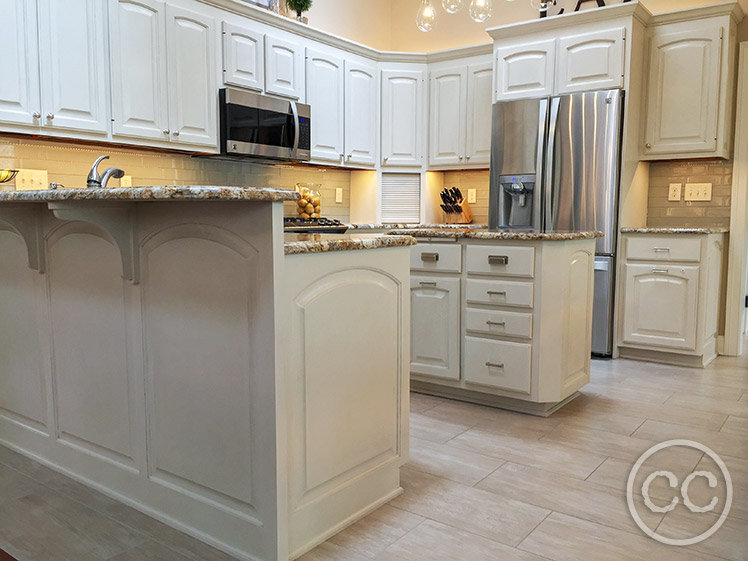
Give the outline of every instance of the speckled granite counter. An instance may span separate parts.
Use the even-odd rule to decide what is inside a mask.
[[[362,230],[390,230],[413,229],[485,229],[486,225],[474,224],[348,224],[349,229]]]
[[[593,239],[604,236],[601,232],[555,232],[551,233],[510,231],[495,231],[463,229],[454,230],[437,228],[438,229],[421,228],[417,229],[392,230],[389,235],[408,235],[417,238],[440,238],[463,239],[498,240],[546,241],[568,241],[584,239]]]
[[[146,187],[95,189],[74,189],[31,191],[14,191],[0,192],[0,202],[45,202],[99,200],[119,200],[135,202],[180,200],[197,200],[201,201],[214,200],[233,200],[268,202],[299,200],[300,196],[296,191],[265,188],[218,186],[154,186]]]
[[[284,249],[286,255],[290,255],[310,253],[319,253],[335,251],[345,251],[374,249],[415,245],[416,241],[413,237],[406,235],[390,236],[359,234],[300,234],[284,234]]]
[[[621,228],[621,233],[626,234],[654,234],[658,235],[669,234],[700,234],[704,235],[713,234],[721,234],[729,232],[729,228],[723,227],[712,227],[708,228],[690,227],[684,227],[682,228]]]

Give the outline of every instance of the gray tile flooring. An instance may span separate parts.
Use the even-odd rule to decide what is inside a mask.
[[[547,420],[413,393],[411,420],[411,461],[402,471],[404,494],[302,557],[301,561],[614,561],[674,560],[681,561],[748,561],[748,358],[720,358],[704,371],[620,360],[593,362],[593,378],[580,397]],[[0,446],[0,547],[21,561],[229,561],[233,558]],[[654,444],[674,437],[698,440],[720,454],[730,470],[734,486],[733,506],[722,528],[703,543],[683,548],[662,545],[648,537],[633,523],[626,506],[625,487],[630,469],[640,454]],[[694,535],[717,518],[713,515],[694,516],[680,506],[668,514],[648,513],[644,521],[670,537]],[[697,450],[676,449],[656,459],[681,478],[695,469],[708,469],[710,460]],[[666,503],[672,496],[666,485],[652,485],[652,496]],[[708,488],[694,487],[694,502],[708,502]]]

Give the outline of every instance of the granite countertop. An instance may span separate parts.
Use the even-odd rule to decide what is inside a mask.
[[[603,236],[602,232],[550,232],[498,231],[462,229],[457,230],[451,229],[436,229],[420,228],[408,230],[394,230],[388,233],[394,235],[407,235],[419,238],[440,238],[463,239],[502,240],[545,241],[569,241],[583,239],[594,239]]]
[[[723,227],[709,227],[705,228],[697,227],[681,227],[677,228],[621,228],[621,233],[626,234],[634,233],[635,234],[698,234],[723,234],[729,232],[729,228]]]
[[[114,188],[98,189],[71,189],[28,191],[14,191],[0,192],[0,202],[46,202],[92,200],[152,201],[185,200],[193,201],[202,200],[233,200],[267,202],[299,200],[300,196],[296,191],[267,188],[216,186],[152,186],[148,187]]]
[[[284,249],[286,255],[313,253],[320,253],[336,251],[364,250],[415,245],[417,241],[409,235],[396,235],[348,234],[319,234],[293,233],[284,235]]]
[[[421,229],[425,228],[430,229],[485,229],[486,225],[472,224],[393,224],[347,224],[349,229],[358,230],[370,230],[379,229],[386,230],[417,229]]]

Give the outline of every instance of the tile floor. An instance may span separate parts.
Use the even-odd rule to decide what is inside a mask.
[[[741,358],[720,358],[706,370],[697,370],[619,360],[593,362],[593,380],[576,400],[550,418],[544,419],[415,394],[411,397],[411,460],[402,473],[403,495],[302,557],[301,561],[593,561],[663,560],[692,561],[748,561],[748,355]],[[0,446],[0,547],[23,561],[230,561],[230,557]],[[707,540],[685,548],[663,545],[649,538],[635,525],[626,506],[625,489],[630,470],[639,455],[656,443],[675,438],[695,439],[721,455],[731,474],[734,490],[732,509],[721,528]],[[643,508],[641,495],[634,500],[645,523],[666,537],[681,539],[699,534],[716,521],[718,514],[693,514],[680,504],[670,513],[655,513]],[[651,468],[671,470],[681,481],[695,469],[716,469],[709,457],[697,450],[678,447],[653,455]],[[649,488],[655,504],[666,505],[674,495],[661,477]],[[701,479],[689,489],[694,504],[707,504],[714,494]],[[724,500],[724,486],[717,486],[717,500]],[[634,489],[641,488],[643,475],[635,480]]]

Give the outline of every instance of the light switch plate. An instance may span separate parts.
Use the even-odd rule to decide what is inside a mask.
[[[48,177],[48,172],[45,170],[36,170],[20,169],[15,178],[15,187],[16,191],[45,190],[49,188]]]
[[[682,185],[681,183],[669,183],[668,200],[671,201],[680,201],[681,197]]]
[[[685,186],[685,201],[712,201],[712,183],[687,183]]]
[[[341,188],[336,188],[335,191],[335,202],[338,203],[342,203],[343,201],[343,189]]]
[[[477,201],[477,190],[475,189],[468,189],[468,203],[471,204],[475,204]]]
[[[126,175],[121,178],[120,183],[120,187],[132,187],[132,176]]]

